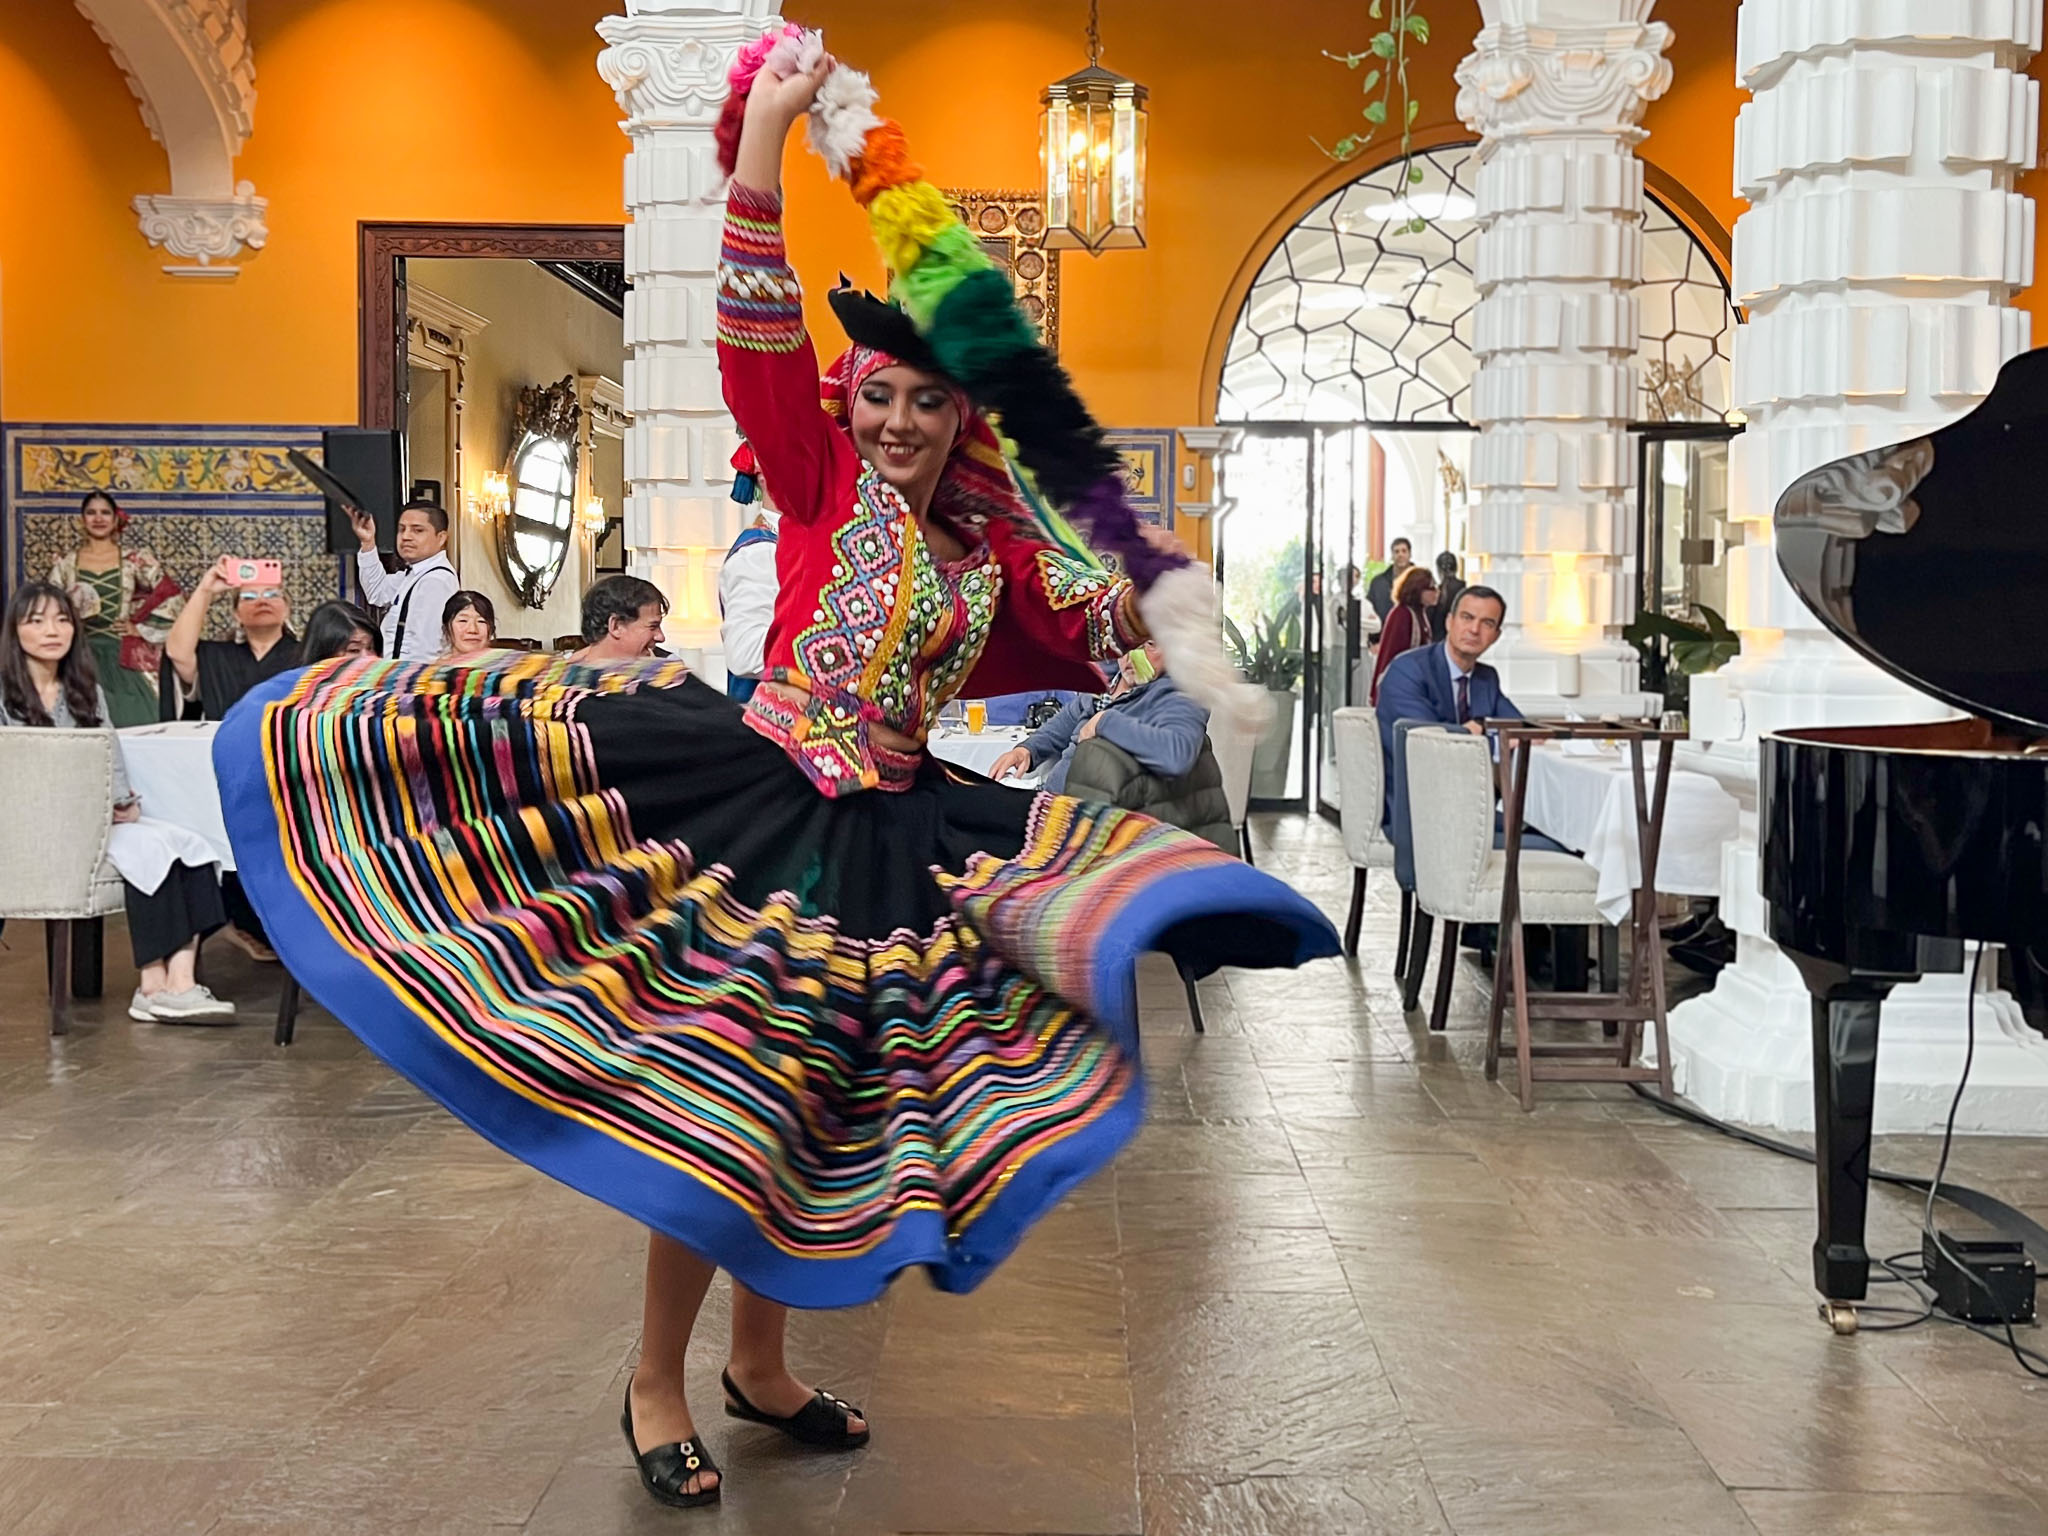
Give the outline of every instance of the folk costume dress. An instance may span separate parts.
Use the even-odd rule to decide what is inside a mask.
[[[265,685],[233,712],[215,752],[241,875],[291,973],[396,1068],[506,1151],[688,1245],[763,1295],[800,1307],[855,1305],[916,1264],[947,1290],[972,1289],[1071,1187],[1108,1162],[1143,1113],[1133,967],[1143,950],[1163,948],[1205,972],[1219,965],[1288,965],[1338,949],[1327,919],[1292,890],[1195,838],[1131,813],[1001,786],[869,739],[878,721],[916,740],[957,692],[1068,685],[1143,636],[1130,587],[1034,538],[988,423],[973,415],[933,506],[970,550],[958,561],[935,556],[899,496],[860,461],[837,413],[877,358],[858,349],[833,368],[823,395],[771,198],[734,188],[721,273],[720,348],[728,398],[783,512],[767,676],[804,682],[814,703],[799,712],[768,688],[742,706],[667,660],[594,668],[550,657],[498,652],[472,667],[335,662]]]

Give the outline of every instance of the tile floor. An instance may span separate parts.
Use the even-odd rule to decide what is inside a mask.
[[[1148,983],[1152,1123],[1119,1165],[1050,1218],[994,1281],[970,1298],[942,1297],[915,1279],[865,1311],[798,1318],[794,1354],[803,1369],[869,1408],[875,1444],[855,1458],[801,1457],[758,1430],[704,1419],[730,1480],[717,1513],[659,1510],[634,1485],[615,1417],[636,1334],[641,1236],[630,1223],[507,1160],[420,1099],[315,1009],[289,1052],[271,1047],[267,1018],[218,1032],[131,1024],[120,960],[67,1041],[43,1036],[40,932],[17,924],[0,955],[0,1531],[13,1536],[587,1536],[652,1531],[805,1536],[976,1533],[1689,1536],[2018,1536],[2048,1529],[2048,1393],[1989,1344],[1950,1329],[1836,1339],[1816,1321],[1805,1276],[1812,1193],[1808,1170],[1671,1122],[1619,1090],[1551,1089],[1528,1117],[1478,1070],[1481,985],[1468,969],[1447,1038],[1402,1017],[1390,969],[1394,922],[1378,894],[1361,963],[1205,982],[1210,1035],[1192,1038],[1169,974]],[[1340,913],[1349,882],[1331,829],[1298,818],[1260,825],[1264,862]],[[2048,1156],[2038,1144],[1971,1142],[1958,1153],[1957,1176],[2048,1206]],[[220,945],[213,976],[224,992],[261,1004],[276,985]],[[713,1403],[724,1298],[713,1293],[696,1377]],[[1911,1247],[1916,1213],[1886,1199],[1872,1226],[1894,1248]],[[1917,1140],[1881,1149],[1892,1167],[1932,1161]]]

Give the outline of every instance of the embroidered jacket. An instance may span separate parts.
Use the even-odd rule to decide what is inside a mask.
[[[919,762],[874,744],[868,727],[876,722],[921,742],[943,704],[960,692],[983,696],[1047,687],[1100,691],[1100,675],[1086,663],[1118,656],[1145,640],[1130,583],[1079,564],[1003,516],[947,512],[968,553],[945,561],[932,552],[903,498],[860,458],[849,435],[820,404],[818,363],[803,323],[800,287],[783,250],[779,198],[736,184],[730,187],[718,296],[718,350],[725,397],[782,513],[777,554],[779,592],[767,642],[764,678],[801,684],[812,696],[801,716],[773,693],[757,693],[747,706],[751,726],[783,744],[820,790],[831,797],[869,787],[907,788]]]

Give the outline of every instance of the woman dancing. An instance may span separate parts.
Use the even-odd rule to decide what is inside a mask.
[[[1331,926],[1303,897],[1199,840],[1128,812],[1008,789],[940,765],[922,746],[931,721],[955,693],[1098,685],[1091,667],[1166,629],[1196,677],[1217,647],[1208,574],[1138,536],[1108,449],[972,240],[868,107],[873,93],[795,29],[743,50],[721,136],[733,179],[720,281],[719,342],[727,399],[782,509],[779,600],[761,689],[743,706],[661,659],[592,667],[553,657],[494,654],[471,666],[332,665],[266,686],[235,713],[215,750],[239,863],[295,976],[392,1064],[499,1146],[650,1226],[643,1345],[621,1418],[647,1492],[672,1506],[714,1503],[722,1486],[683,1389],[686,1345],[715,1267],[736,1280],[725,1410],[826,1450],[867,1443],[859,1409],[792,1376],[781,1351],[786,1305],[839,1308],[869,1300],[911,1265],[954,1292],[983,1281],[1039,1217],[1115,1154],[1141,1121],[1134,963],[1149,948],[1216,965],[1289,965],[1338,950]],[[870,204],[907,303],[842,297],[855,342],[820,380],[779,226],[779,154],[825,86],[813,131]],[[1135,578],[1112,577],[1019,490],[982,403],[1003,405],[1003,425],[1043,493],[1082,512]]]

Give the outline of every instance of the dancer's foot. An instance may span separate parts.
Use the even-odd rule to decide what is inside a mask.
[[[695,1447],[703,1466],[681,1480],[676,1491],[687,1496],[709,1495],[717,1489],[721,1480],[718,1470],[701,1448],[685,1397],[680,1389],[666,1390],[657,1380],[644,1380],[637,1372],[629,1383],[627,1398],[628,1417],[635,1455],[643,1458],[650,1452],[680,1444]]]
[[[736,1362],[728,1366],[723,1379],[727,1397],[727,1411],[734,1416],[769,1425],[804,1443],[832,1448],[857,1448],[868,1441],[868,1425],[855,1406],[798,1380],[786,1370],[767,1375],[751,1374]]]

